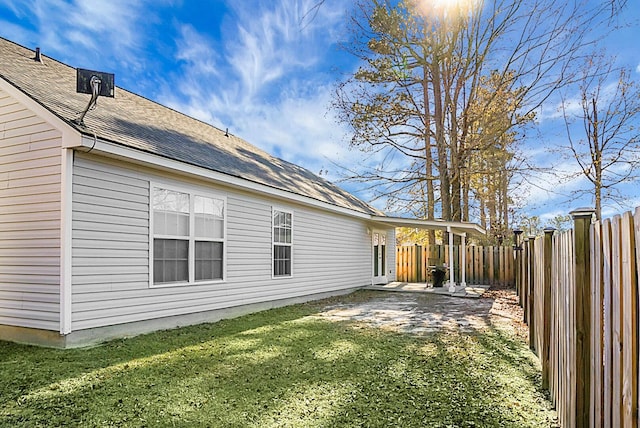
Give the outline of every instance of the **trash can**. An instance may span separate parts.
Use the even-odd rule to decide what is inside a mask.
[[[432,276],[433,283],[433,287],[441,287],[443,286],[446,274],[446,267],[442,265],[438,265],[433,268],[431,272]]]

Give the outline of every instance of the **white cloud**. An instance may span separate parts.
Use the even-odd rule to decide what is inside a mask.
[[[334,27],[338,22],[339,15],[327,13],[335,5],[328,1],[320,7],[312,20],[307,17],[313,10],[316,0],[304,0],[296,1],[282,0],[274,2],[258,3],[258,7],[241,2],[232,2],[231,6],[237,15],[236,37],[229,39],[226,44],[227,59],[241,78],[246,95],[250,97],[260,92],[263,87],[292,72],[292,70],[308,68],[316,64],[323,48],[322,42],[325,34],[324,29]]]
[[[145,28],[154,21],[153,12],[149,11],[149,5],[141,0],[111,0],[107,1],[57,0],[32,0],[20,3],[10,4],[9,8],[17,18],[29,22],[31,29],[25,30],[23,25],[20,35],[13,28],[8,36],[27,44],[32,48],[40,46],[44,54],[78,66],[107,67],[113,70],[113,63],[123,64],[130,68],[136,67],[143,61],[138,54],[143,48],[147,40]]]
[[[349,151],[343,141],[346,130],[338,126],[328,111],[334,77],[318,70],[344,21],[344,6],[329,0],[316,9],[316,0],[281,1],[275,2],[233,2],[229,4],[232,13],[223,20],[222,41],[212,40],[189,25],[180,25],[180,37],[176,42],[178,59],[183,61],[179,76],[172,77],[172,84],[166,84],[160,95],[161,102],[231,132],[273,154],[305,167],[316,173],[329,169],[329,178],[338,178],[333,163],[358,154]]]

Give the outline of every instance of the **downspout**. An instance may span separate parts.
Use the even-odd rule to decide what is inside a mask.
[[[61,161],[61,196],[60,219],[60,335],[68,335],[72,330],[72,222],[72,193],[73,171],[73,149],[69,148],[62,148]]]

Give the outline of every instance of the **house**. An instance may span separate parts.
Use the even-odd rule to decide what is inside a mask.
[[[233,135],[118,87],[113,98],[100,97],[97,108],[76,122],[91,96],[76,92],[76,69],[4,39],[0,39],[0,339],[60,347],[83,346],[112,338],[220,319],[267,308],[349,292],[360,287],[395,280],[395,227],[404,222],[387,216],[331,183],[298,166],[272,156]],[[478,226],[438,223],[463,233]]]

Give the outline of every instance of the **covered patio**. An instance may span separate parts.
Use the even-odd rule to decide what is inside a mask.
[[[467,222],[416,219],[378,216],[374,218],[375,222],[383,226],[403,227],[447,232],[448,236],[449,252],[448,259],[453,262],[445,265],[449,280],[442,288],[436,287],[431,288],[423,283],[412,283],[394,282],[384,285],[376,285],[371,288],[400,291],[419,291],[460,296],[461,297],[479,297],[487,287],[475,285],[467,288],[466,275],[466,255],[467,237],[471,235],[485,235],[487,231],[478,224]],[[461,257],[459,269],[460,277],[455,278],[454,235],[461,236]]]

